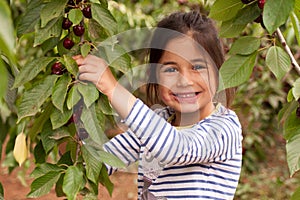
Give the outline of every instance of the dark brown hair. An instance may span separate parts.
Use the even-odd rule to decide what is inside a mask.
[[[215,64],[218,70],[219,70],[224,61],[224,51],[223,46],[221,42],[218,37],[218,33],[212,20],[203,15],[196,11],[187,12],[176,12],[170,15],[163,19],[157,24],[157,28],[154,32],[151,42],[149,52],[149,58],[150,72],[149,81],[147,85],[147,99],[151,105],[152,104],[161,103],[157,95],[158,87],[156,73],[156,66],[160,59],[164,51],[165,47],[170,40],[178,37],[183,34],[189,34],[198,44],[202,46],[209,55]],[[227,107],[229,107],[232,102],[234,94],[234,89],[232,88],[226,90],[226,97]],[[172,31],[165,31],[170,30]]]

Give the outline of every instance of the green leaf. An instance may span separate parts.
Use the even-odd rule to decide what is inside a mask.
[[[72,79],[68,73],[66,73],[61,77],[60,77],[58,81],[56,83],[53,89],[52,94],[52,102],[54,106],[62,112],[63,112],[63,108],[65,100],[67,96],[68,87],[70,84],[72,80]]]
[[[293,101],[289,102],[282,106],[284,107],[279,111],[278,115],[278,119],[282,125],[283,124],[284,124],[287,119],[291,114],[298,106],[298,102],[296,101]]]
[[[45,27],[47,23],[53,19],[58,17],[64,12],[65,6],[68,0],[52,0],[43,7],[40,14],[41,20],[41,27]]]
[[[59,110],[55,108],[50,116],[51,121],[53,129],[56,129],[66,124],[71,117],[73,113],[72,110],[68,110],[65,106],[63,112],[62,112]]]
[[[46,67],[56,58],[52,57],[39,57],[41,58],[37,58],[29,63],[28,63],[21,69],[19,74],[17,76],[14,83],[13,88],[16,88],[22,85],[35,78],[41,71],[46,69]]]
[[[91,83],[85,83],[87,84],[80,83],[78,86],[78,91],[82,94],[84,102],[87,107],[90,107],[99,97],[99,92],[97,88]]]
[[[34,155],[35,160],[35,164],[39,164],[47,162],[46,161],[46,153],[44,148],[43,147],[42,141],[41,140],[35,145],[33,153]]]
[[[290,200],[299,200],[300,198],[300,188],[299,186],[296,190],[296,192],[295,190],[292,196],[291,196]]]
[[[290,176],[293,176],[298,170],[299,172],[300,166],[300,150],[299,146],[300,142],[300,134],[299,134],[297,135],[296,135],[288,141],[287,142],[286,146],[287,156],[287,161],[290,173]]]
[[[51,171],[34,180],[31,185],[31,190],[27,197],[32,198],[36,198],[46,194],[49,193],[54,184],[58,181],[60,174],[60,172],[56,171]]]
[[[289,57],[287,53],[281,48],[276,46],[273,46],[269,48],[266,56],[266,64],[279,81],[280,80],[281,80],[285,74],[289,71],[291,66],[291,62]]]
[[[24,34],[31,32],[35,31],[34,30],[35,25],[37,24],[40,19],[40,17],[41,9],[42,9],[44,5],[43,4],[44,1],[42,0],[31,0],[27,6],[25,11],[17,25],[17,36],[19,37]]]
[[[41,135],[41,140],[46,153],[48,154],[51,149],[56,145],[56,141],[50,137],[53,136],[54,132],[52,129],[52,125],[50,121],[51,120],[47,121],[47,123],[45,123],[43,130],[41,132],[40,137]]]
[[[229,38],[240,36],[238,35],[243,31],[247,24],[234,24],[234,21],[232,20],[227,20],[229,21],[224,21],[221,26],[220,31],[219,33],[220,37]]]
[[[109,153],[104,151],[97,151],[99,158],[100,161],[105,163],[113,167],[120,168],[126,167],[125,166],[125,164],[117,157],[112,154]]]
[[[6,96],[6,94],[8,87],[7,89],[8,83],[8,74],[4,63],[1,57],[0,60],[0,72],[1,76],[0,83],[0,99],[1,99]]]
[[[80,47],[81,55],[84,57],[86,57],[89,53],[91,49],[91,45],[86,43],[85,43]]]
[[[98,4],[94,3],[91,4],[91,8],[93,15],[93,19],[99,23],[108,33],[111,36],[117,33],[117,25],[116,21],[112,15],[111,14],[109,10],[102,7]]]
[[[63,191],[66,195],[68,199],[69,200],[75,200],[77,194],[82,187],[83,177],[83,173],[75,166],[70,166],[66,171],[64,178],[63,185]]]
[[[35,47],[41,44],[50,38],[60,37],[62,32],[62,26],[61,26],[63,18],[62,17],[58,17],[51,20],[46,26],[42,28],[40,22],[37,25],[36,23],[35,30],[34,47]]]
[[[55,164],[49,163],[44,163],[37,165],[33,171],[31,172],[30,177],[37,178],[42,176],[52,171],[60,172],[64,171],[62,170],[64,169]]]
[[[71,9],[69,12],[68,17],[71,22],[75,25],[79,24],[82,20],[83,19],[83,15],[81,10],[79,9]]]
[[[249,36],[244,36],[246,37],[241,37],[233,43],[233,44],[229,52],[230,54],[234,54],[247,55],[251,54],[256,51],[257,51],[260,45],[260,39],[255,37]]]
[[[229,59],[224,62],[220,69],[220,81],[219,90],[237,86],[243,83],[248,80],[252,72],[256,60],[257,52],[255,52],[250,55],[246,56],[238,55],[231,56]]]
[[[33,126],[29,129],[28,134],[32,141],[34,141],[38,133],[40,133],[42,130],[44,125],[49,118],[50,114],[53,112],[53,108],[54,108],[52,104],[50,102],[45,108],[40,115],[35,118],[34,121]]]
[[[281,25],[285,23],[290,13],[293,9],[295,0],[274,0],[270,1],[266,1],[265,5],[264,6],[263,17],[263,21],[266,28],[271,35],[280,25]]]
[[[97,184],[99,179],[100,172],[102,165],[102,164],[99,159],[96,150],[88,145],[82,145],[81,148],[83,158],[86,164],[86,172],[87,178],[93,182],[93,183]]]
[[[102,183],[107,189],[111,197],[114,187],[113,183],[110,181],[107,171],[106,167],[102,167],[101,169],[100,176],[100,183]]]
[[[300,78],[299,78],[294,82],[292,90],[293,95],[296,100],[300,99]]]
[[[81,119],[84,125],[84,127],[89,134],[92,140],[100,145],[104,144],[107,140],[103,130],[102,130],[96,115],[95,106],[93,105],[88,108],[84,107],[81,115]]]
[[[290,17],[294,30],[295,35],[298,43],[299,46],[300,44],[300,22],[298,18],[295,13],[296,12],[292,12],[290,15]]]
[[[209,17],[214,19],[216,20],[225,21],[230,19],[236,16],[237,12],[243,7],[243,3],[239,0],[225,0],[227,1],[221,0],[216,0],[214,4],[212,6],[210,12]]]
[[[0,23],[2,27],[0,30],[0,52],[4,54],[14,63],[16,63],[15,52],[16,54],[16,39],[15,34],[13,21],[12,20],[11,11],[8,4],[4,1],[0,1]]]
[[[32,116],[36,114],[39,110],[41,106],[50,95],[51,95],[53,86],[57,80],[57,76],[55,75],[50,75],[52,76],[48,76],[42,80],[40,84],[35,85],[35,87],[34,87],[29,90],[24,92],[21,103],[18,107],[18,120],[17,124],[23,118],[28,116]]]
[[[233,22],[234,24],[239,25],[244,25],[254,21],[261,13],[261,9],[258,7],[256,3],[253,3],[244,7],[240,10],[238,12],[236,16],[234,17]]]
[[[297,135],[300,135],[300,120],[296,115],[295,108],[286,119],[286,120],[283,127],[284,137],[288,142],[290,140]]]
[[[97,104],[100,110],[106,115],[116,115],[116,114],[112,108],[107,97],[108,96],[102,95],[101,95],[99,99]]]
[[[78,84],[74,84],[73,87],[72,86],[69,92],[68,91],[67,103],[67,107],[69,110],[73,108],[75,104],[76,105],[82,97],[81,96],[78,90]]]
[[[69,72],[76,77],[78,74],[78,66],[75,60],[70,56],[65,54],[64,56],[63,54],[63,57],[58,59],[66,68],[68,72]]]

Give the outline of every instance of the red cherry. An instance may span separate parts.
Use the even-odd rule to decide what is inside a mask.
[[[63,41],[63,46],[67,49],[71,49],[74,45],[74,43],[71,39],[67,38]]]
[[[258,7],[261,9],[263,9],[265,4],[265,1],[267,0],[258,0]]]
[[[60,62],[57,62],[53,64],[51,68],[52,72],[52,74],[60,75],[63,74],[63,70],[62,65]]]
[[[71,27],[73,23],[67,18],[64,18],[62,24],[62,28],[66,30],[70,28]]]
[[[91,7],[89,6],[85,7],[82,9],[82,12],[85,17],[90,19],[91,17],[92,19]]]
[[[84,33],[85,29],[83,25],[77,25],[73,27],[74,34],[77,36],[82,36]]]

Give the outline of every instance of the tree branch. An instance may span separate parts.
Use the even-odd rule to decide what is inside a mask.
[[[282,45],[289,56],[291,60],[292,65],[295,69],[300,76],[300,67],[297,62],[292,53],[289,47],[286,42],[285,38],[284,38],[280,29],[278,27],[276,30],[276,33]]]

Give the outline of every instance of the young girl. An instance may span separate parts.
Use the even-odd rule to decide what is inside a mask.
[[[78,56],[73,57],[79,66],[79,79],[93,82],[100,91],[107,96],[111,104],[123,119],[125,124],[129,127],[126,132],[116,136],[104,145],[104,149],[120,158],[127,166],[139,160],[138,177],[138,199],[148,200],[161,199],[233,199],[240,175],[242,156],[242,141],[241,126],[235,113],[214,100],[219,83],[218,78],[218,71],[224,60],[223,50],[212,21],[197,12],[182,13],[177,11],[159,22],[153,36],[149,54],[150,72],[149,83],[147,87],[148,97],[153,104],[161,104],[165,107],[153,111],[118,83],[103,59],[90,55],[85,58]],[[117,170],[107,165],[110,174]],[[227,92],[227,103],[231,102],[230,92]]]

